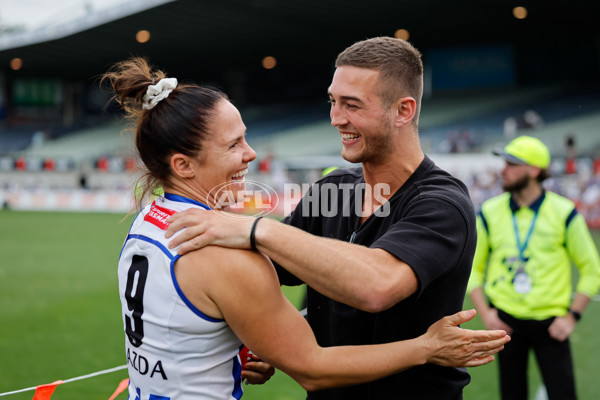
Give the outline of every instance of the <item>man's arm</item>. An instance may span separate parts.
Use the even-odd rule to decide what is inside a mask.
[[[384,344],[361,346],[319,347],[306,320],[282,294],[273,266],[266,257],[255,252],[230,250],[212,246],[207,247],[180,258],[175,265],[175,273],[183,291],[191,302],[206,314],[215,318],[223,318],[243,343],[265,361],[287,373],[309,391],[360,383],[381,378],[417,365],[432,363],[444,366],[476,366],[488,363],[510,338],[502,331],[475,331],[463,329],[456,326],[474,318],[474,310],[464,311],[443,318],[431,326],[426,333],[414,339]]]
[[[418,281],[414,272],[408,265],[382,249],[370,248],[333,239],[318,237],[271,219],[263,218],[256,224],[254,236],[257,248],[294,275],[322,294],[335,300],[368,312],[376,312],[387,309],[416,292],[418,288]],[[183,254],[191,250],[201,248],[210,244],[226,247],[239,248],[250,248],[250,235],[254,218],[235,218],[225,217],[221,213],[193,210],[189,210],[170,216],[167,237],[184,228],[188,228],[173,238],[170,244],[171,249],[181,244],[179,252]]]
[[[590,233],[584,218],[581,214],[577,214],[571,221],[567,228],[566,235],[566,248],[570,258],[579,271],[579,280],[577,284],[576,292],[586,295],[589,299],[595,296],[600,288],[600,256]],[[573,303],[571,308],[581,313],[585,310],[587,303],[581,308],[575,308],[579,306]]]
[[[486,297],[483,288],[485,281],[485,272],[490,252],[487,233],[482,214],[478,214],[476,223],[477,229],[477,243],[470,278],[468,284],[467,291],[484,325],[488,329],[502,329],[512,334],[512,328],[504,322],[498,316],[497,309],[493,308],[488,305]]]
[[[600,284],[600,258],[586,223],[582,215],[578,213],[571,221],[567,228],[566,235],[566,248],[572,261],[579,270],[580,277],[577,287],[577,293],[570,306],[570,312],[563,316],[556,317],[549,329],[550,336],[559,341],[563,341],[568,338],[575,328],[577,321],[575,314],[582,316],[591,299],[598,291]]]
[[[418,288],[418,280],[412,268],[386,251],[381,249],[367,247],[338,240],[314,236],[294,227],[282,224],[273,220],[260,220],[255,233],[257,248],[291,273],[325,296],[359,309],[370,312],[377,312],[387,309],[416,292]],[[292,244],[283,246],[282,242]]]

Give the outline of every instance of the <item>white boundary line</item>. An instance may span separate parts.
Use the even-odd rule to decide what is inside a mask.
[[[86,379],[100,375],[109,373],[128,368],[126,364],[121,366],[109,369],[70,379],[62,381],[62,383],[69,383],[74,381]],[[27,391],[36,390],[37,386],[32,387],[9,392],[0,393],[0,397],[23,392]],[[542,384],[538,389],[536,395],[536,399],[545,394],[545,388]],[[306,317],[307,311],[306,307],[299,312]],[[600,295],[597,295],[592,298],[593,301],[600,301]]]
[[[105,370],[96,372],[90,374],[61,381],[61,384],[68,383],[80,380],[86,379],[100,375],[114,372],[120,370],[126,369],[127,365],[120,366]],[[38,386],[44,386],[42,385],[32,387],[4,393],[0,393],[0,397],[18,393],[29,391],[36,390]],[[53,383],[49,383],[46,385],[50,385]]]
[[[545,386],[542,384],[540,384],[534,398],[534,400],[548,400],[547,392]]]

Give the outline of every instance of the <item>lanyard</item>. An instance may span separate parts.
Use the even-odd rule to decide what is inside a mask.
[[[519,257],[520,261],[525,261],[524,253],[527,247],[535,226],[538,214],[538,210],[535,213],[528,232],[524,242],[521,244],[519,232],[515,213],[514,211],[512,216],[513,224],[515,235],[517,247],[519,251]]]

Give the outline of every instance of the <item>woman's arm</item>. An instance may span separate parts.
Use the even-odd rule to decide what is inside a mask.
[[[474,310],[464,311],[443,319],[431,326],[427,333],[415,339],[379,345],[333,347],[323,348],[318,346],[313,333],[307,322],[281,292],[273,266],[267,258],[259,253],[242,250],[232,250],[211,246],[189,253],[178,261],[175,267],[177,278],[185,294],[200,310],[213,317],[224,318],[243,343],[262,359],[288,374],[307,390],[312,391],[332,387],[356,384],[378,379],[417,365],[432,363],[447,366],[476,366],[485,364],[495,359],[491,356],[499,351],[509,339],[503,331],[474,331],[457,328],[458,324],[464,323],[475,315]]]

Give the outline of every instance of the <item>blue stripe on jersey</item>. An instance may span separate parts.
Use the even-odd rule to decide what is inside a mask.
[[[125,242],[126,242],[130,239],[136,239],[148,242],[158,247],[169,259],[173,260],[175,257],[163,244],[155,240],[143,235],[135,234],[129,234]]]
[[[211,322],[223,322],[225,319],[219,319],[211,317],[205,314],[201,311],[194,305],[190,302],[181,289],[178,283],[175,275],[174,268],[175,262],[182,256],[178,255],[171,261],[171,275],[174,286],[176,290],[180,297],[183,301],[190,309],[192,311],[199,316],[205,320]]]
[[[232,359],[233,363],[232,373],[234,380],[234,388],[232,392],[233,397],[238,400],[242,397],[243,393],[242,381],[241,376],[241,364],[237,355]]]
[[[207,210],[211,210],[212,209],[208,206],[198,201],[185,197],[177,195],[170,193],[164,193],[164,198],[169,200],[174,201],[192,204],[197,205]]]
[[[133,227],[133,222],[130,226],[126,239],[123,244],[120,253],[119,258],[120,260],[123,251],[127,242],[128,237],[130,234]],[[139,215],[141,212],[137,214]],[[137,216],[136,217],[137,219]]]
[[[202,203],[189,198],[169,193],[166,193],[162,196],[166,199],[177,202],[192,204],[199,206],[204,209],[208,210],[212,210],[210,207]],[[120,257],[127,241],[127,240],[124,241],[120,254],[119,258]],[[130,226],[127,239],[129,239],[130,232],[133,227],[133,222],[131,226]],[[143,212],[143,209],[138,215]]]
[[[154,395],[155,394],[150,394],[149,399],[150,400],[170,400],[170,397]]]

